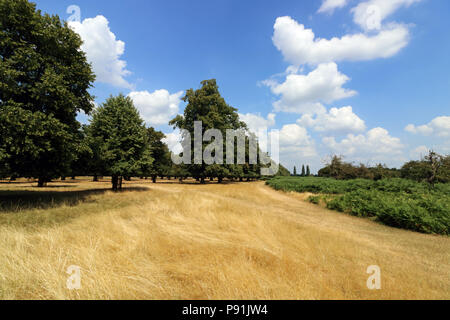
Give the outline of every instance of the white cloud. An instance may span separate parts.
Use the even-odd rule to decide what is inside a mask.
[[[357,135],[351,134],[338,143],[334,137],[327,137],[322,140],[324,144],[336,153],[346,156],[350,156],[355,160],[379,160],[386,159],[390,160],[394,156],[401,156],[404,147],[400,140],[400,139],[390,136],[388,131],[383,128],[375,128],[364,134]]]
[[[100,15],[94,18],[90,18],[86,19],[82,22],[73,21],[69,22],[70,27],[79,34],[83,41],[82,50],[86,53],[88,61],[92,64],[94,73],[96,74],[97,81],[110,84],[118,87],[131,89],[132,85],[127,82],[124,78],[131,73],[126,68],[126,62],[119,58],[124,54],[125,48],[125,42],[117,40],[115,34],[110,31],[108,19]]]
[[[315,147],[314,142],[310,136],[305,128],[300,126],[296,124],[289,124],[283,126],[279,133],[280,152],[285,156],[288,156],[293,154],[297,156],[298,160],[302,157],[313,157],[317,155]]]
[[[368,1],[364,1],[360,3],[354,8],[351,10],[354,15],[354,22],[359,25],[366,30],[377,30],[381,29],[383,20],[385,19],[396,11],[401,7],[408,7],[413,4],[423,0],[370,0]]]
[[[287,75],[285,82],[280,84],[274,81],[266,81],[265,84],[271,87],[271,92],[282,97],[274,103],[275,111],[280,111],[296,113],[313,113],[321,111],[325,108],[319,103],[331,103],[337,100],[354,96],[356,91],[346,89],[341,86],[350,80],[347,76],[339,72],[336,64],[332,62],[331,63],[321,64],[307,75],[297,74],[291,74]]]
[[[299,145],[306,145],[310,144],[310,137],[308,134],[306,129],[296,124],[287,124],[289,125],[284,125],[280,131],[280,145],[288,146]]]
[[[249,113],[245,114],[239,114],[240,120],[245,122],[247,125],[249,130],[254,133],[256,134],[257,133],[261,130],[267,130],[275,125],[275,119],[276,115],[273,113],[268,114],[267,119],[263,117],[259,114],[252,113]]]
[[[168,123],[172,118],[178,114],[182,95],[183,95],[183,91],[171,94],[165,89],[157,90],[152,93],[145,91],[132,91],[129,95],[145,121],[151,125],[163,125]]]
[[[381,31],[377,35],[371,36],[362,33],[350,35],[346,35],[340,38],[335,37],[329,40],[327,39],[315,38],[314,32],[310,29],[305,29],[304,25],[297,22],[290,17],[286,16],[277,18],[274,27],[273,43],[282,53],[286,60],[295,65],[301,65],[305,64],[316,65],[321,63],[342,61],[346,60],[353,61],[359,61],[370,60],[378,58],[387,58],[396,54],[408,44],[409,36],[409,30],[404,25],[394,25]]]
[[[428,136],[431,135],[436,135],[440,137],[450,137],[450,116],[442,116],[434,119],[429,123],[424,125],[418,126],[412,125],[414,124],[410,124],[404,129],[408,132],[415,134],[419,134]]]
[[[350,133],[351,132],[363,132],[366,128],[365,122],[356,115],[353,111],[351,106],[339,108],[333,108],[328,112],[320,112],[314,116],[310,114],[305,114],[296,122],[303,126],[312,128],[316,131],[323,132]]]
[[[322,4],[318,11],[318,13],[327,13],[332,14],[336,8],[341,8],[347,5],[348,0],[323,0]]]
[[[166,143],[168,146],[169,150],[176,154],[180,154],[183,150],[181,143],[181,139],[182,139],[180,131],[178,129],[176,130],[175,130],[171,133],[165,133],[166,137],[162,139],[162,142]]]
[[[267,119],[258,114],[250,113],[245,114],[239,114],[240,120],[243,121],[247,124],[249,131],[256,135],[256,136],[259,141],[259,146],[263,151],[267,151],[269,142],[268,141],[269,128],[275,126],[275,119],[276,115],[273,113],[268,114]]]

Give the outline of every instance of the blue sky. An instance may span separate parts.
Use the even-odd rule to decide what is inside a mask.
[[[187,88],[197,88],[202,80],[216,78],[222,94],[230,105],[234,106],[253,129],[263,128],[280,130],[281,161],[289,168],[309,163],[314,171],[321,167],[326,157],[332,154],[343,154],[346,160],[373,164],[380,162],[399,167],[404,161],[417,158],[431,148],[443,153],[450,153],[450,37],[450,0],[388,0],[236,1],[232,0],[160,1],[91,1],[35,0],[39,9],[72,21],[71,25],[85,41],[84,49],[98,76],[93,93],[100,104],[111,94],[123,93],[131,96],[147,123],[168,134],[168,142],[172,147],[177,137],[166,124],[168,119],[183,111],[184,105],[179,99]],[[66,12],[71,4],[80,8],[80,20]]]

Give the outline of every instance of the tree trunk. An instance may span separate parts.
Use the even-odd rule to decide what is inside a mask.
[[[61,178],[61,181],[65,181],[66,179],[65,175],[64,177],[63,175]]]
[[[223,179],[223,177],[218,177],[218,182],[219,184],[222,183]]]
[[[41,188],[46,186],[47,184],[47,179],[42,177],[39,177],[38,180],[38,187]]]
[[[241,182],[243,182],[243,177],[240,177],[239,180]]]
[[[200,182],[201,184],[205,184],[206,182],[205,183],[205,178],[203,177],[201,177]]]
[[[157,176],[155,175],[153,176],[152,177],[152,182],[155,183],[156,183],[156,180]]]
[[[118,184],[119,180],[118,176],[114,175],[113,177],[112,175],[112,187],[113,191],[117,191],[118,189]]]
[[[99,180],[97,175],[94,175],[93,178],[93,182],[98,182]]]
[[[122,190],[123,181],[123,177],[121,175],[119,178],[119,190]]]
[[[210,177],[210,181],[213,182],[214,181],[214,177]]]

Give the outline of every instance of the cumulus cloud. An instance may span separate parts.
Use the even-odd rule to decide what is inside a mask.
[[[275,119],[276,115],[273,113],[268,114],[267,118],[262,117],[260,114],[250,113],[245,114],[239,114],[240,120],[246,123],[250,132],[256,135],[256,137],[259,141],[259,147],[264,151],[268,151],[269,140],[268,137],[269,132],[269,128],[275,126]]]
[[[83,22],[73,21],[69,22],[69,26],[77,33],[78,33],[83,41],[81,48],[86,54],[88,60],[91,64],[97,77],[97,81],[110,84],[117,87],[130,89],[133,86],[124,78],[131,73],[126,68],[127,63],[119,58],[125,53],[125,42],[116,39],[116,35],[110,31],[108,19],[103,16],[96,17],[83,20]]]
[[[419,134],[428,136],[431,135],[435,135],[441,137],[450,137],[450,116],[442,116],[434,119],[429,123],[424,125],[416,126],[410,123],[405,129],[406,131],[415,134]]]
[[[332,14],[336,8],[341,8],[347,5],[348,0],[323,0],[322,4],[318,11],[318,13],[327,13]]]
[[[179,106],[183,92],[183,91],[171,94],[165,89],[157,90],[152,93],[145,91],[134,91],[129,94],[130,98],[133,100],[134,104],[139,111],[144,120],[151,125],[160,125],[167,124],[179,111]]]
[[[177,129],[170,133],[166,133],[165,135],[166,137],[162,139],[162,142],[166,143],[168,146],[169,150],[176,154],[180,154],[183,150],[181,143],[182,136],[181,135],[180,131]]]
[[[250,131],[256,134],[257,133],[261,130],[267,130],[275,125],[275,119],[276,115],[273,113],[268,114],[267,118],[262,117],[260,114],[250,113],[246,113],[248,114],[239,114],[240,120],[245,122],[247,124],[249,131]]]
[[[319,132],[333,132],[340,133],[361,132],[365,130],[366,128],[365,122],[354,113],[351,105],[346,107],[338,108],[333,108],[328,112],[320,112],[315,115],[307,114],[303,115],[297,122],[299,124],[306,127],[310,127]]]
[[[384,20],[389,16],[402,7],[408,7],[413,4],[423,0],[370,0],[368,1],[364,1],[360,3],[354,8],[351,10],[354,16],[354,22],[366,30],[377,30],[381,29],[383,20]]]
[[[341,87],[350,80],[347,76],[339,72],[336,64],[332,62],[331,63],[321,64],[307,75],[297,74],[289,74],[286,78],[285,82],[279,83],[270,80],[265,82],[271,89],[272,92],[282,98],[274,103],[275,111],[280,111],[296,113],[314,113],[322,110],[323,106],[319,103],[330,103],[345,98],[351,97],[355,95],[356,91],[346,89]]]
[[[283,126],[279,133],[280,152],[286,157],[294,155],[299,159],[303,157],[313,157],[317,155],[314,142],[310,136],[305,128],[300,126],[296,124],[289,124]]]
[[[350,156],[354,159],[369,159],[373,160],[388,159],[394,155],[400,156],[404,147],[399,138],[392,137],[386,129],[382,128],[375,128],[364,134],[357,135],[351,134],[338,143],[334,137],[326,137],[322,140],[324,144],[336,153],[346,156]]]
[[[286,60],[295,65],[304,65],[302,64],[316,65],[322,63],[344,61],[359,61],[370,60],[378,58],[387,58],[396,54],[409,43],[409,31],[406,26],[400,25],[394,25],[381,31],[372,37],[362,33],[350,35],[346,35],[340,38],[335,37],[329,40],[327,39],[316,38],[314,32],[310,29],[306,29],[304,25],[299,23],[290,17],[285,16],[277,18],[274,27],[273,43],[282,53]]]

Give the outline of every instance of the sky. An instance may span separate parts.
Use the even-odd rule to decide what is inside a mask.
[[[228,104],[238,109],[240,116],[253,131],[263,129],[280,131],[280,162],[291,170],[309,164],[313,172],[321,168],[331,155],[342,155],[346,161],[371,165],[380,163],[399,168],[404,162],[421,158],[430,149],[450,155],[450,1],[446,0],[262,0],[126,1],[36,0],[37,8],[68,21],[71,27],[84,41],[83,47],[97,77],[92,93],[98,106],[111,95],[122,93],[131,97],[147,124],[166,133],[169,146],[175,148],[179,135],[167,122],[184,111],[185,104],[181,99],[188,88],[198,89],[202,80],[216,78],[222,95]],[[87,115],[78,115],[81,122],[88,122]]]

